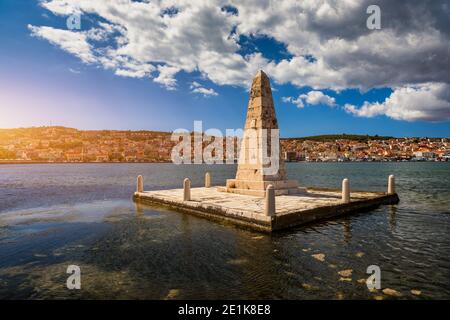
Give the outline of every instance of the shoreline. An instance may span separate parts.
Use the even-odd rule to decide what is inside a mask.
[[[0,165],[7,165],[28,164],[79,164],[169,164],[173,163],[169,161],[151,162],[99,162],[94,162],[96,161],[90,162],[64,162],[58,161],[60,162],[40,161],[0,161]]]
[[[28,165],[45,164],[56,164],[60,165],[65,164],[100,164],[104,165],[109,164],[174,164],[170,161],[158,161],[152,162],[148,161],[138,162],[94,162],[96,161],[88,162],[67,162],[33,161],[0,161],[0,165],[19,165],[24,164]],[[332,164],[341,163],[339,164],[346,163],[445,163],[450,161],[437,161],[431,160],[425,161],[399,160],[381,161],[377,161],[374,160],[370,161],[284,161],[287,163],[334,163]],[[182,164],[185,165],[190,165],[188,164]],[[223,164],[228,164],[224,162]],[[190,164],[195,164],[194,162]],[[201,164],[206,164],[205,162]]]

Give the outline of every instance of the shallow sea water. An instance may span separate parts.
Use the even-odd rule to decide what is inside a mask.
[[[202,186],[205,171],[212,172],[213,184],[219,185],[234,176],[236,167],[232,165],[177,166],[169,164],[82,164],[0,165],[0,299],[58,299],[73,298],[106,299],[355,299],[393,298],[378,291],[370,292],[362,280],[368,277],[366,270],[369,265],[378,265],[381,270],[381,287],[397,290],[403,299],[450,299],[450,163],[287,163],[289,178],[299,180],[300,185],[339,188],[343,177],[349,178],[351,189],[385,191],[388,174],[395,174],[400,203],[394,206],[384,206],[372,211],[296,228],[271,235],[262,234],[159,208],[137,205],[131,200],[137,174],[144,175],[145,190],[181,187],[183,177],[190,177],[194,186]],[[80,266],[82,290],[67,290],[66,285],[66,269],[71,263]],[[338,272],[351,269],[351,276],[341,276]],[[323,262],[313,258],[317,254],[324,254]]]

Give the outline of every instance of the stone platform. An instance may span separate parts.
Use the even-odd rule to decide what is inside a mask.
[[[265,181],[253,181],[247,180],[227,179],[225,187],[218,187],[217,191],[232,193],[248,195],[263,197],[265,196],[265,191],[270,184],[274,187],[276,196],[283,195],[289,195],[301,193],[306,191],[306,188],[298,187],[298,182],[295,180],[287,180]]]
[[[162,206],[177,211],[207,218],[211,220],[226,222],[263,232],[270,232],[343,215],[371,210],[383,204],[396,204],[399,200],[397,194],[388,194],[381,192],[362,192],[352,191],[349,203],[343,203],[341,197],[341,190],[306,188],[303,192],[293,195],[281,195],[276,197],[276,211],[274,215],[270,216],[264,214],[264,198],[248,195],[220,192],[216,186],[208,188],[191,188],[191,201],[183,201],[183,189],[178,189],[151,191],[135,192],[134,200],[145,204]]]

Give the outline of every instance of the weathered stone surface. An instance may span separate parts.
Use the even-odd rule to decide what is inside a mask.
[[[264,192],[269,184],[273,185],[277,195],[298,193],[298,182],[293,180],[287,180],[285,167],[280,148],[272,150],[271,135],[272,130],[278,130],[278,124],[275,112],[270,83],[269,79],[263,71],[259,71],[253,80],[244,131],[243,139],[242,139],[236,179],[227,179],[226,188],[220,190],[223,191],[262,196]],[[270,168],[278,168],[278,170],[270,170]]]
[[[143,178],[142,175],[139,175],[137,178],[137,192],[143,192],[144,190],[143,182]]]
[[[211,174],[208,172],[206,172],[205,177],[205,187],[207,188],[211,187]]]
[[[346,177],[342,182],[342,202],[345,203],[349,203],[350,201],[350,194],[349,181]]]
[[[275,199],[275,194],[273,185],[269,185],[266,190],[265,203],[265,205],[264,212],[266,216],[270,216],[274,215],[276,210]]]
[[[276,210],[273,216],[264,215],[265,198],[239,194],[219,192],[217,187],[203,188],[190,188],[190,196],[188,201],[184,200],[184,189],[178,189],[136,192],[134,198],[145,203],[161,205],[179,211],[209,218],[213,220],[224,220],[256,230],[269,232],[277,230],[353,212],[359,212],[374,208],[381,204],[392,204],[398,202],[398,196],[372,192],[352,192],[350,204],[342,204],[340,190],[310,189],[299,195],[281,195],[276,198]]]
[[[186,178],[185,178],[183,182],[183,201],[190,201],[191,199],[191,183],[190,179]]]
[[[395,179],[394,175],[390,175],[388,179],[388,194],[395,194]]]

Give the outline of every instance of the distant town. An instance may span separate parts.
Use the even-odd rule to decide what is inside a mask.
[[[171,132],[143,131],[116,131],[112,130],[86,131],[69,128],[53,126],[11,129],[0,129],[0,163],[57,162],[77,163],[82,162],[171,162],[171,150],[178,141],[171,141]],[[281,139],[282,156],[287,161],[334,162],[359,161],[450,161],[450,146],[448,138],[417,138],[411,137],[400,138],[362,135],[351,135],[342,134],[295,138]]]

